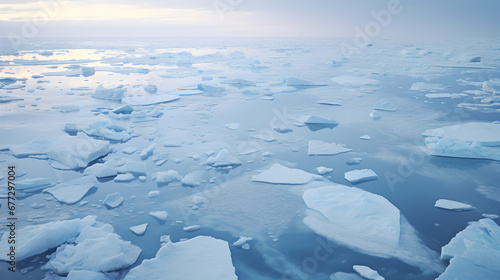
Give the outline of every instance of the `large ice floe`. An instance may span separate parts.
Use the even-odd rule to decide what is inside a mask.
[[[97,184],[97,180],[96,177],[91,175],[92,176],[86,176],[75,179],[58,184],[53,187],[45,189],[43,192],[49,193],[55,197],[58,201],[63,202],[69,204],[73,204],[81,200],[89,190]]]
[[[51,255],[49,262],[42,268],[52,270],[59,274],[65,275],[74,270],[80,270],[98,272],[109,272],[127,267],[135,263],[141,252],[140,248],[127,241],[122,240],[114,231],[113,227],[109,224],[97,222],[95,216],[88,216],[84,218],[52,222],[44,224],[29,226],[17,230],[17,239],[24,241],[16,246],[16,256],[18,261],[32,257],[57,247],[56,252]],[[9,247],[7,243],[9,234],[5,232],[0,241],[1,260],[7,260]]]
[[[299,184],[305,184],[315,179],[320,179],[321,177],[317,175],[303,171],[303,170],[291,168],[286,167],[278,163],[273,164],[271,168],[259,174],[252,177],[252,181],[257,182],[261,182],[275,184],[290,184],[294,185]]]
[[[404,217],[400,215],[400,211],[384,197],[353,187],[336,184],[324,184],[320,186],[306,190],[302,196],[305,203],[310,209],[304,219],[304,223],[317,233],[335,242],[373,256],[389,258],[396,258],[415,266],[427,272],[439,272],[443,270],[437,258],[437,254],[422,244],[413,228]]]
[[[500,275],[500,266],[498,265],[500,258],[500,228],[492,219],[482,219],[476,222],[471,222],[464,230],[460,232],[446,245],[441,249],[441,259],[450,261],[449,265],[444,273],[439,276],[436,280],[466,280],[470,279],[493,280],[499,279]]]
[[[485,159],[500,160],[500,124],[490,123],[470,122],[468,123],[455,125],[434,129],[428,129],[423,134],[425,138],[425,144],[432,154],[438,156]]]
[[[238,279],[233,266],[228,243],[225,241],[206,236],[200,236],[184,241],[175,243],[169,242],[161,247],[154,258],[145,260],[138,266],[134,268],[126,275],[125,280],[158,279],[159,276],[163,279],[173,279],[196,280],[200,279],[213,280],[234,280]]]

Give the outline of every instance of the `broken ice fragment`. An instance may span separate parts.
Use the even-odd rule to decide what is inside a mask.
[[[169,170],[165,172],[158,172],[153,175],[153,181],[154,181],[158,184],[168,184],[177,181],[181,181],[183,177],[176,171],[174,170]]]
[[[454,201],[445,199],[440,199],[438,200],[437,200],[434,206],[438,208],[449,210],[462,211],[471,210],[476,208],[472,206],[471,205]]]
[[[332,142],[326,142],[319,140],[310,140],[309,142],[308,155],[334,155],[338,154],[352,151],[352,149],[348,148],[346,148],[344,144],[339,144]]]
[[[133,226],[129,228],[133,233],[139,236],[145,235],[144,234],[147,228],[148,224],[149,223],[143,223],[145,224],[136,225],[138,226]]]
[[[317,174],[323,175],[329,173],[333,171],[333,168],[329,168],[322,166],[318,166],[320,167],[316,167],[317,172],[319,173]]]
[[[113,168],[101,163],[97,163],[93,165],[86,168],[84,172],[85,175],[95,175],[95,177],[99,178],[112,177],[117,175],[117,171]]]
[[[372,139],[371,136],[367,135],[360,136],[360,139],[363,140],[371,140]]]
[[[252,181],[257,182],[269,183],[274,184],[289,184],[296,185],[305,184],[313,180],[322,178],[320,176],[298,169],[289,168],[282,165],[278,163],[274,163],[271,168],[259,174],[252,177]]]
[[[168,217],[168,213],[165,211],[152,211],[148,213],[150,214],[149,215],[161,221],[166,221],[167,217]]]
[[[242,163],[241,161],[229,153],[229,151],[225,149],[223,149],[215,156],[210,156],[205,163],[206,164],[215,167],[227,167],[231,166],[233,167],[241,165]]]
[[[108,194],[106,197],[103,203],[111,208],[114,208],[118,206],[122,203],[124,199],[123,198],[119,192],[114,192],[116,193]]]
[[[186,232],[191,232],[199,230],[202,227],[198,225],[193,225],[191,226],[187,226],[182,229]]]
[[[353,268],[359,275],[367,279],[374,280],[384,280],[385,278],[379,275],[377,271],[374,270],[369,267],[360,265],[354,265]]]
[[[55,197],[59,201],[68,204],[72,204],[76,203],[82,199],[86,195],[89,190],[97,184],[97,180],[95,176],[85,176],[80,178],[79,178],[68,181],[58,184],[53,187],[45,189],[42,191],[49,193]]]
[[[372,170],[370,169],[359,169],[355,170],[349,171],[344,174],[345,179],[351,183],[354,184],[369,181],[378,179],[378,175]]]
[[[397,110],[398,109],[387,101],[383,100],[379,100],[381,101],[376,102],[374,106],[374,110],[385,111],[396,112]]]
[[[114,101],[121,101],[124,96],[125,89],[121,87],[107,89],[102,86],[104,85],[99,85],[92,97],[100,99],[102,99]]]

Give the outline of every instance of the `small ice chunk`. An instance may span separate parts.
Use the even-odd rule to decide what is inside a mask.
[[[53,142],[48,139],[43,137],[39,137],[27,143],[15,145],[9,147],[10,151],[12,152],[14,156],[19,157],[26,157],[36,155],[43,155],[47,153],[50,148],[51,142]]]
[[[323,84],[317,83],[310,81],[301,79],[294,77],[289,77],[286,81],[286,86],[295,86],[293,87],[300,86],[327,86],[327,84]]]
[[[224,87],[220,87],[216,85],[203,84],[199,84],[197,88],[202,91],[208,93],[220,93],[225,91],[225,89]]]
[[[380,119],[382,116],[379,112],[375,111],[371,111],[373,112],[370,112],[369,116],[373,119]]]
[[[132,106],[130,105],[126,105],[122,106],[112,110],[111,112],[115,113],[116,114],[123,114],[127,115],[131,114],[134,110]]]
[[[369,169],[357,169],[355,170],[349,171],[344,174],[345,179],[351,183],[354,184],[369,181],[378,179],[378,176],[373,170]]]
[[[319,173],[317,174],[323,175],[329,173],[333,171],[333,168],[329,168],[322,166],[318,166],[320,167],[316,167],[317,172]]]
[[[364,135],[360,136],[360,139],[365,140],[371,140],[372,139],[371,136],[367,135]]]
[[[346,161],[347,166],[348,165],[358,165],[362,162],[362,158],[352,158]]]
[[[90,175],[68,181],[58,184],[53,187],[45,189],[42,191],[49,193],[55,197],[59,201],[68,204],[72,204],[76,203],[82,199],[86,195],[89,190],[97,184],[97,180],[95,176]]]
[[[116,141],[120,141],[124,142],[129,140],[131,137],[126,127],[117,124],[108,120],[101,120],[90,123],[86,126],[83,130],[87,135],[102,138],[109,140]]]
[[[27,192],[28,191],[34,191],[39,190],[51,184],[50,180],[51,179],[38,177],[39,178],[34,178],[26,179],[16,182],[15,186],[16,190],[21,191]]]
[[[140,236],[144,235],[148,225],[148,223],[144,223],[136,226],[129,227],[130,230],[135,234],[139,236]]]
[[[200,185],[199,175],[197,171],[186,174],[184,177],[181,181],[181,183],[187,186],[196,187]]]
[[[348,148],[346,148],[344,144],[339,144],[332,142],[326,142],[319,140],[310,140],[309,142],[308,155],[334,155],[338,154],[352,151],[352,149]]]
[[[148,197],[151,198],[156,197],[160,195],[160,191],[156,190],[155,191],[151,191],[148,193]]]
[[[74,169],[87,167],[89,163],[109,153],[109,142],[99,140],[95,140],[83,134],[80,134],[76,136],[63,135],[65,136],[57,138],[52,143],[47,153],[47,157],[52,160],[51,164],[54,168],[63,169]]]
[[[232,244],[232,246],[236,247],[243,248],[244,245],[248,245],[248,242],[253,240],[253,238],[252,237],[248,237],[240,236],[240,237],[237,241]],[[246,250],[248,250],[247,248]]]
[[[156,147],[156,143],[152,143],[152,144],[148,146],[148,147],[141,151],[140,156],[142,160],[145,160],[152,155],[154,150]]]
[[[94,175],[98,178],[102,178],[115,176],[117,175],[117,171],[113,168],[106,165],[106,164],[97,163],[93,165],[86,168],[84,172],[85,175]]]
[[[274,184],[290,184],[295,185],[306,184],[313,180],[320,179],[321,177],[317,175],[298,169],[289,168],[282,165],[278,163],[274,163],[271,168],[259,174],[252,177],[252,181],[256,182],[260,182]]]
[[[95,73],[96,72],[94,67],[81,67],[81,72],[82,76],[87,77],[93,76]]]
[[[462,211],[471,210],[476,208],[468,204],[463,203],[445,199],[440,199],[438,200],[437,200],[434,206],[438,208],[449,210]]]
[[[481,57],[479,56],[477,57],[475,57],[470,60],[470,62],[476,62],[474,63],[481,62]]]
[[[78,132],[79,130],[76,123],[75,123],[69,122],[71,123],[66,123],[63,130],[68,133],[73,134],[79,133]]]
[[[188,240],[175,243],[169,242],[161,247],[154,258],[144,260],[141,264],[134,268],[126,275],[125,280],[132,280],[155,279],[159,277],[166,279],[193,279],[216,280],[237,280],[234,267],[231,258],[231,254],[228,243],[225,241],[205,236],[198,236]]]
[[[288,133],[293,131],[292,129],[285,126],[275,126],[274,125],[273,130],[279,133]]]
[[[125,89],[122,87],[112,88],[108,89],[104,88],[102,84],[97,87],[95,93],[91,96],[98,99],[102,99],[114,101],[121,101],[124,96]]]
[[[166,221],[167,217],[168,217],[168,213],[165,211],[152,211],[148,213],[150,214],[149,215],[161,221]]]
[[[354,265],[353,268],[359,275],[367,279],[374,280],[384,280],[385,278],[379,275],[377,271],[374,270],[369,267],[360,265]]]
[[[225,124],[227,125],[223,126],[231,130],[237,130],[239,128],[240,124],[238,123],[228,123],[230,124]]]
[[[235,156],[231,155],[229,151],[225,149],[223,149],[215,156],[210,156],[207,160],[205,164],[208,165],[215,167],[225,167],[234,166],[232,167],[238,166],[242,164],[242,162],[238,159]]]
[[[58,110],[62,113],[78,112],[80,111],[80,107],[77,105],[61,105],[63,106],[58,106]]]
[[[158,92],[158,88],[157,85],[153,85],[151,84],[149,85],[144,85],[144,90],[149,93],[154,94]]]
[[[129,182],[135,180],[135,176],[134,175],[129,173],[124,173],[126,174],[119,174],[114,178],[114,182]]]
[[[123,166],[117,167],[117,171],[124,173],[130,173],[136,176],[146,175],[147,173],[147,168],[145,164],[145,163],[134,161],[127,161]]]
[[[165,172],[164,171],[158,172],[153,175],[153,181],[154,181],[158,184],[168,184],[172,182],[181,181],[182,179],[182,177],[177,171],[173,170],[169,170]]]
[[[193,225],[189,226],[183,227],[183,230],[186,232],[191,232],[199,230],[202,227],[199,225]]]
[[[374,110],[385,111],[396,112],[397,110],[398,109],[387,101],[383,100],[379,100],[381,101],[376,102],[374,106]]]
[[[327,119],[315,116],[310,116],[303,122],[306,124],[321,124],[337,126],[339,124],[337,121],[329,119]]]
[[[128,147],[124,149],[123,148],[122,152],[129,155],[132,154],[137,151],[137,148],[133,147]]]
[[[116,193],[108,194],[106,197],[103,203],[111,208],[115,208],[119,206],[123,201],[124,200],[120,193],[118,192],[114,192]]]
[[[322,105],[337,106],[341,106],[341,103],[339,101],[325,100],[320,100],[322,101],[317,101],[317,103]]]

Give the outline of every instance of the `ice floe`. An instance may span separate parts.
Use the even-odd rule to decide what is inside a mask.
[[[383,100],[379,100],[381,101],[377,101],[374,105],[374,110],[385,111],[396,112],[397,110],[397,108],[393,105],[389,103],[390,102]]]
[[[286,167],[278,163],[274,163],[271,168],[259,174],[252,177],[252,181],[257,182],[269,183],[274,184],[293,184],[291,185],[305,184],[313,180],[321,178],[317,175],[303,171],[303,170],[291,168]]]
[[[99,85],[92,96],[93,97],[98,99],[102,99],[114,101],[121,101],[124,96],[125,90],[123,87],[112,88],[106,89],[103,85]]]
[[[86,176],[78,178],[58,184],[53,187],[45,189],[42,191],[49,193],[53,196],[60,202],[68,204],[72,204],[76,203],[82,199],[86,195],[89,190],[97,184],[97,180],[95,176]]]
[[[441,249],[441,259],[451,261],[445,272],[438,277],[437,280],[473,279],[496,280],[500,274],[500,268],[497,261],[500,260],[500,228],[495,222],[490,219],[482,219],[476,222],[471,222],[464,230],[460,232],[446,245]]]
[[[206,164],[215,167],[228,167],[232,166],[233,167],[238,166],[242,164],[242,162],[238,159],[235,156],[231,155],[229,151],[225,149],[223,149],[215,156],[210,156],[205,163]]]
[[[169,170],[167,171],[161,171],[153,174],[153,181],[154,181],[158,184],[168,184],[174,182],[178,182],[182,180],[183,178],[177,171],[173,170]]]
[[[373,170],[369,169],[355,169],[357,170],[352,170],[347,172],[344,174],[344,178],[348,181],[353,184],[369,181],[378,179],[378,176]]]
[[[233,280],[237,279],[232,261],[228,243],[225,241],[205,236],[199,236],[188,240],[174,243],[170,242],[161,247],[154,258],[145,260],[138,266],[134,268],[126,275],[125,280],[154,279],[160,276],[169,279],[178,279]]]
[[[320,167],[316,167],[317,172],[319,173],[317,174],[323,175],[329,173],[333,171],[333,168],[329,168],[322,166],[318,166]]]
[[[369,267],[360,265],[354,265],[353,268],[359,275],[367,279],[374,280],[384,280],[385,278],[379,275],[377,271],[374,270]]]
[[[140,236],[144,235],[148,226],[148,223],[143,223],[145,224],[136,225],[138,226],[133,226],[129,228],[133,233],[139,236]]]
[[[159,220],[160,221],[166,221],[167,217],[168,217],[168,213],[165,211],[153,211],[149,212],[149,215]]]
[[[87,167],[84,171],[85,176],[86,175],[93,175],[98,178],[103,178],[116,176],[117,175],[117,171],[113,168],[109,166],[105,165],[107,164],[96,163],[91,166]]]
[[[105,139],[115,141],[120,141],[124,142],[129,140],[132,136],[128,133],[127,127],[123,126],[111,121],[107,120],[99,120],[88,124],[83,130],[87,135]]]
[[[437,200],[434,206],[438,208],[449,210],[462,211],[470,210],[475,209],[475,207],[471,205],[463,203],[445,199],[441,199]]]
[[[332,78],[332,81],[338,84],[343,86],[354,87],[359,87],[369,85],[378,85],[379,81],[375,79],[361,77],[355,76],[342,75],[334,78]]]
[[[312,156],[313,155],[334,155],[338,154],[352,151],[352,149],[348,148],[346,148],[344,144],[339,144],[332,142],[326,142],[319,140],[310,140],[308,143],[308,155]]]
[[[115,208],[119,206],[124,200],[120,193],[118,192],[114,192],[116,193],[108,194],[102,203],[111,208]]]

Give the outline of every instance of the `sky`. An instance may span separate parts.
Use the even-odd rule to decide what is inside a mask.
[[[112,0],[0,0],[0,37],[18,36],[30,38],[35,37],[166,37],[170,36],[205,37],[283,36],[288,37],[347,37],[368,35],[386,38],[398,37],[413,38],[500,38],[500,1],[494,0],[299,0]]]

